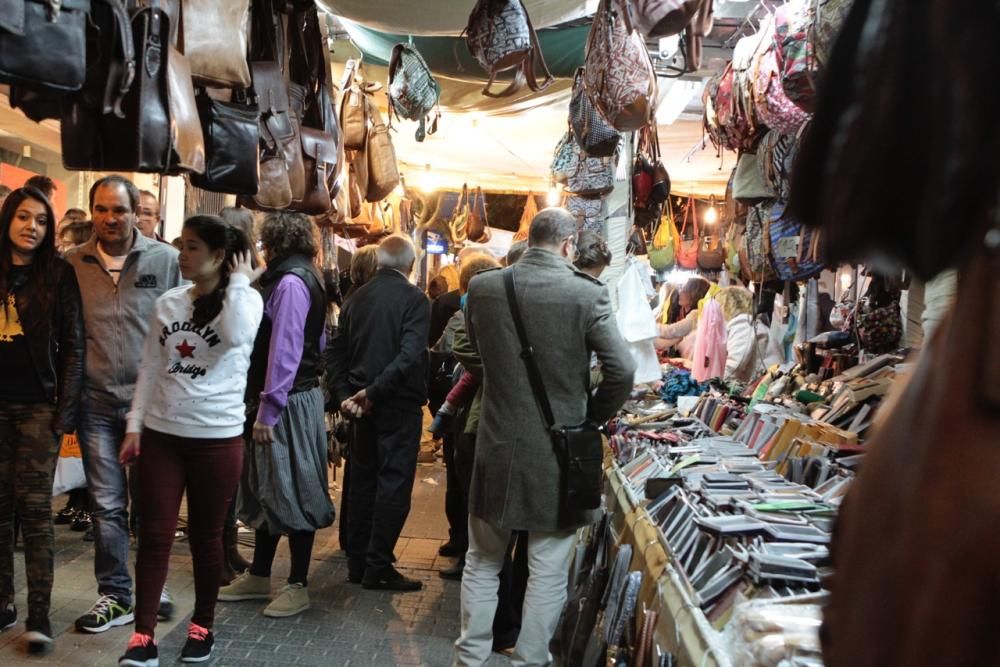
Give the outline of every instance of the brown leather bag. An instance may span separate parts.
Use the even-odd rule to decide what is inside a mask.
[[[513,238],[514,242],[520,241],[528,239],[531,223],[538,212],[537,202],[533,193],[529,192],[527,197],[525,206],[520,220],[518,229]]]
[[[328,184],[328,175],[336,169],[338,157],[338,146],[334,139],[327,132],[307,127],[300,128],[304,169],[307,178],[305,185],[305,196],[294,206],[297,211],[311,215],[321,215],[329,212],[332,206],[332,199]]]
[[[469,240],[475,243],[487,243],[491,238],[490,228],[488,224],[485,199],[482,188],[477,186],[471,200],[469,208],[469,213],[467,221],[467,236]]]
[[[180,0],[180,28],[178,36],[178,47],[189,59],[193,78],[196,85],[205,87],[226,88],[247,88],[251,83],[251,72],[247,61],[250,6],[250,0]]]
[[[237,202],[248,208],[268,210],[288,207],[292,202],[292,189],[286,157],[290,145],[299,141],[291,114],[288,93],[280,68],[276,62],[266,61],[252,62],[253,81],[250,98],[257,102],[260,112],[260,178],[257,194],[252,197],[240,197]]]
[[[167,68],[168,95],[170,118],[170,135],[171,149],[169,173],[178,173],[188,171],[200,174],[204,173],[206,164],[204,135],[197,108],[189,63],[186,57],[170,45],[168,49]]]
[[[367,141],[369,120],[368,113],[368,96],[380,88],[380,84],[362,82],[357,70],[360,65],[356,61],[352,60],[346,64],[344,79],[342,85],[343,92],[340,108],[340,124],[343,140],[344,148],[348,150],[364,150]]]
[[[366,201],[373,202],[380,201],[395,189],[400,182],[400,177],[395,152],[388,129],[383,121],[380,112],[371,101],[367,98],[368,114],[372,121],[372,125],[369,129],[366,150],[368,173],[368,179],[365,194]]]

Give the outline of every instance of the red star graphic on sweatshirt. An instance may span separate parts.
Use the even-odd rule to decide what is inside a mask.
[[[176,346],[175,349],[180,353],[180,357],[183,358],[193,357],[193,353],[196,348],[197,347],[189,345],[186,339],[184,339],[181,344]]]

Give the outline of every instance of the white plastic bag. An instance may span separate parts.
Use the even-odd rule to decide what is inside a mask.
[[[85,473],[78,442],[74,434],[68,434],[63,437],[60,447],[60,451],[57,461],[53,483],[53,496],[59,495],[75,489],[85,487],[86,483]]]

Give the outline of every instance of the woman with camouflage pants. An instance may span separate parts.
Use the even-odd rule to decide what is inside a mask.
[[[13,191],[0,209],[0,365],[5,379],[0,385],[0,631],[14,626],[18,617],[13,602],[13,540],[12,521],[15,508],[21,520],[28,587],[28,613],[25,636],[32,652],[44,652],[53,642],[48,615],[54,571],[54,544],[51,508],[53,476],[61,434],[74,431],[82,379],[85,343],[80,292],[73,269],[55,253],[55,219],[49,200],[37,189],[27,187]]]

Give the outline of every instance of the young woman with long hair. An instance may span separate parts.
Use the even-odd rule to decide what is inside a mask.
[[[153,639],[161,591],[165,581],[181,498],[186,490],[196,595],[195,607],[181,661],[202,662],[210,658],[214,641],[212,629],[223,555],[222,533],[225,516],[235,494],[243,463],[244,391],[253,343],[263,312],[263,301],[251,284],[262,272],[251,267],[251,247],[245,235],[216,216],[198,215],[184,222],[179,263],[182,277],[192,283],[169,290],[157,299],[121,450],[121,462],[137,464],[139,476],[157,483],[141,485],[138,501],[142,517],[136,571],[135,631],[118,665],[149,667],[158,664],[158,649]]]
[[[51,505],[53,476],[62,433],[74,432],[82,380],[85,343],[80,292],[72,267],[56,255],[56,220],[47,197],[35,188],[25,187],[12,191],[0,209],[0,363],[5,379],[0,385],[0,630],[15,626],[17,615],[13,602],[13,517],[15,509],[21,520],[28,587],[27,639],[30,651],[43,652],[52,642],[49,611],[54,569],[54,544]]]

